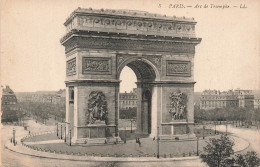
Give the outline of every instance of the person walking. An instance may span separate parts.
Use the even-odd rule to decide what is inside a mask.
[[[139,137],[138,140],[139,147],[141,147],[141,142]]]

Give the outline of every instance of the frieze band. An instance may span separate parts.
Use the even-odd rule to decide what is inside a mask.
[[[195,45],[197,44],[191,43],[184,43],[165,41],[159,41],[145,40],[141,41],[141,40],[119,39],[107,38],[99,37],[101,38],[87,37],[71,37],[76,39],[72,40],[69,44],[64,44],[66,48],[65,49],[66,53],[67,53],[77,48],[83,48],[100,49],[121,50],[126,50],[147,51],[164,52],[179,53],[189,53],[194,54],[195,52]],[[76,41],[78,42],[73,42]]]

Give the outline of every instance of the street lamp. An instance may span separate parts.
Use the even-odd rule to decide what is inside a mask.
[[[197,156],[199,156],[199,148],[198,150],[199,146],[199,137],[197,137]]]
[[[203,125],[203,139],[205,139],[204,131],[205,129],[205,125]]]
[[[65,144],[66,142],[66,124],[65,126]]]
[[[124,143],[126,143],[126,128],[125,126],[124,138]]]
[[[160,141],[159,134],[159,125],[157,128],[157,157],[159,160],[159,139]]]
[[[15,135],[16,131],[14,127],[13,130],[13,141],[15,147]]]
[[[227,135],[227,128],[228,124],[226,124],[226,137]]]
[[[215,135],[217,133],[216,128],[216,121],[215,124]]]
[[[134,119],[129,120],[131,121],[131,134],[132,132],[132,122],[134,122],[136,120]]]
[[[61,126],[61,140],[62,138],[62,124]]]
[[[69,130],[70,138],[70,147],[71,145],[71,129]]]
[[[57,138],[58,136],[58,122],[57,124]]]

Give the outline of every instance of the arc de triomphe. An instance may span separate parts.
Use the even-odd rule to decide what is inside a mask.
[[[71,130],[73,143],[86,143],[84,144],[113,142],[119,139],[118,125],[119,113],[119,99],[120,73],[125,66],[130,67],[136,75],[137,79],[137,94],[138,98],[137,117],[137,128],[136,133],[149,135],[152,137],[159,135],[162,139],[187,138],[194,137],[193,129],[194,119],[194,108],[193,104],[194,88],[194,64],[195,46],[201,42],[201,38],[195,36],[195,22],[193,18],[184,18],[170,17],[138,11],[116,10],[102,10],[84,9],[78,8],[69,16],[64,24],[67,30],[66,34],[61,40],[61,44],[65,46],[66,62],[66,125],[67,129],[66,133]]]

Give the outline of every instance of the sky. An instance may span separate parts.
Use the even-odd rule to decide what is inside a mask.
[[[64,48],[60,43],[60,39],[65,33],[65,28],[63,24],[72,11],[79,7],[84,8],[103,9],[125,9],[146,11],[153,13],[166,14],[167,16],[190,17],[194,17],[197,22],[196,29],[196,36],[202,38],[202,43],[196,46],[194,77],[196,82],[195,87],[196,92],[206,89],[213,89],[224,90],[240,88],[243,89],[260,89],[260,2],[252,0],[181,0],[173,0],[169,1],[165,0],[134,0],[130,1],[108,0],[58,0],[54,1],[50,0],[2,0],[0,8],[1,15],[0,36],[0,51],[1,85],[9,85],[14,91],[19,92],[47,90],[57,90],[61,88],[65,88],[65,53]],[[136,78],[134,74],[127,66],[122,72],[120,78],[122,82],[120,91],[130,91],[134,85]],[[183,4],[183,6],[193,6],[190,8],[168,8],[175,4]],[[211,4],[217,5],[228,5],[230,8],[211,8]],[[132,86],[126,86],[130,79],[132,82]],[[203,6],[200,8],[194,8],[197,4]],[[208,8],[203,8],[207,3]],[[248,8],[239,8],[245,6]]]

